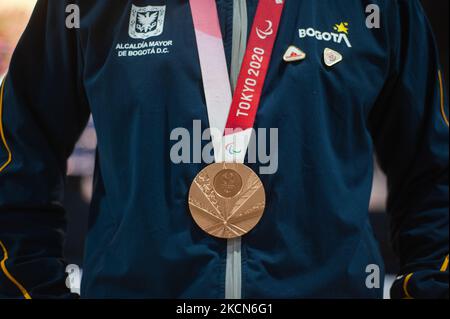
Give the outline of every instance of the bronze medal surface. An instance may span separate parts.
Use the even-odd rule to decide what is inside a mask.
[[[227,239],[235,238],[243,236],[255,227],[260,220],[264,212],[265,204],[265,193],[263,185],[258,176],[248,167],[243,164],[235,163],[217,163],[209,166],[202,170],[195,178],[190,188],[189,195],[189,206],[191,214],[197,225],[207,233],[215,237]]]

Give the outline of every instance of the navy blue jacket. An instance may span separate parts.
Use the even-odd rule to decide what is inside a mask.
[[[192,120],[202,120],[203,129],[209,127],[190,7],[188,0],[78,0],[40,0],[15,52],[2,90],[0,156],[0,297],[67,297],[62,249],[66,221],[62,203],[67,159],[91,113],[95,123],[98,139],[94,189],[83,270],[82,297],[171,298],[224,298],[226,242],[206,235],[195,224],[188,213],[187,193],[194,176],[207,164],[171,163],[169,153],[175,142],[169,139],[172,129],[182,127],[192,130]],[[391,217],[393,243],[401,264],[401,277],[393,287],[394,297],[448,297],[448,219],[449,215],[448,170],[448,109],[432,32],[418,0],[287,0],[255,125],[259,128],[279,128],[279,168],[275,175],[261,175],[267,194],[267,208],[261,223],[242,239],[242,297],[247,298],[381,298],[383,287],[371,289],[366,284],[368,265],[377,264],[383,274],[383,262],[367,215],[373,175],[374,153],[388,177],[389,187],[388,211]],[[145,40],[131,37],[131,6],[166,5],[162,32]],[[225,47],[230,60],[232,25],[232,1],[217,0]],[[65,8],[68,3],[78,3],[81,11],[81,28],[67,29]],[[366,27],[366,5],[377,3],[381,11],[381,29]],[[282,56],[291,44],[307,52],[307,59],[300,63],[285,63]],[[343,61],[329,69],[323,62],[323,50],[328,47],[343,54]],[[255,13],[257,0],[248,0],[249,25]],[[135,47],[141,42],[152,42],[149,52]],[[260,163],[249,165],[258,173]]]

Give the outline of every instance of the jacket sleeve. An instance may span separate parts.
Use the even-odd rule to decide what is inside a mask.
[[[372,111],[369,122],[379,162],[387,176],[389,193],[387,206],[390,216],[393,247],[399,258],[401,271],[391,290],[391,297],[396,298],[448,298],[449,193],[448,176],[449,157],[448,107],[434,39],[429,23],[418,0],[397,0],[396,5],[397,19],[394,19],[396,26],[393,32],[395,51],[392,55],[392,74],[379,101]]]
[[[0,298],[27,298],[70,297],[70,293],[65,284],[65,266],[63,258],[63,240],[65,229],[65,216],[62,201],[66,170],[66,161],[88,119],[89,111],[80,81],[82,60],[79,51],[77,36],[77,30],[65,28],[66,1],[54,0],[39,0],[28,25],[13,55],[9,71],[2,84],[0,106],[0,267]]]

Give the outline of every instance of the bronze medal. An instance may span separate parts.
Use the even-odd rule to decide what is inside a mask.
[[[265,204],[265,193],[263,185],[259,177],[250,168],[243,164],[235,163],[217,163],[209,166],[202,170],[195,178],[190,188],[189,195],[189,206],[191,214],[197,225],[207,233],[215,237],[227,239],[241,237],[253,229],[259,222],[264,212]]]

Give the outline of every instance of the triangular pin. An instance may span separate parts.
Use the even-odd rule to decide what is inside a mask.
[[[324,62],[326,66],[331,67],[337,64],[343,60],[343,56],[340,53],[329,48],[326,48],[324,51]]]
[[[295,62],[303,60],[306,58],[306,54],[301,50],[298,48],[294,46],[290,46],[287,50],[283,57],[284,61],[287,62]]]

